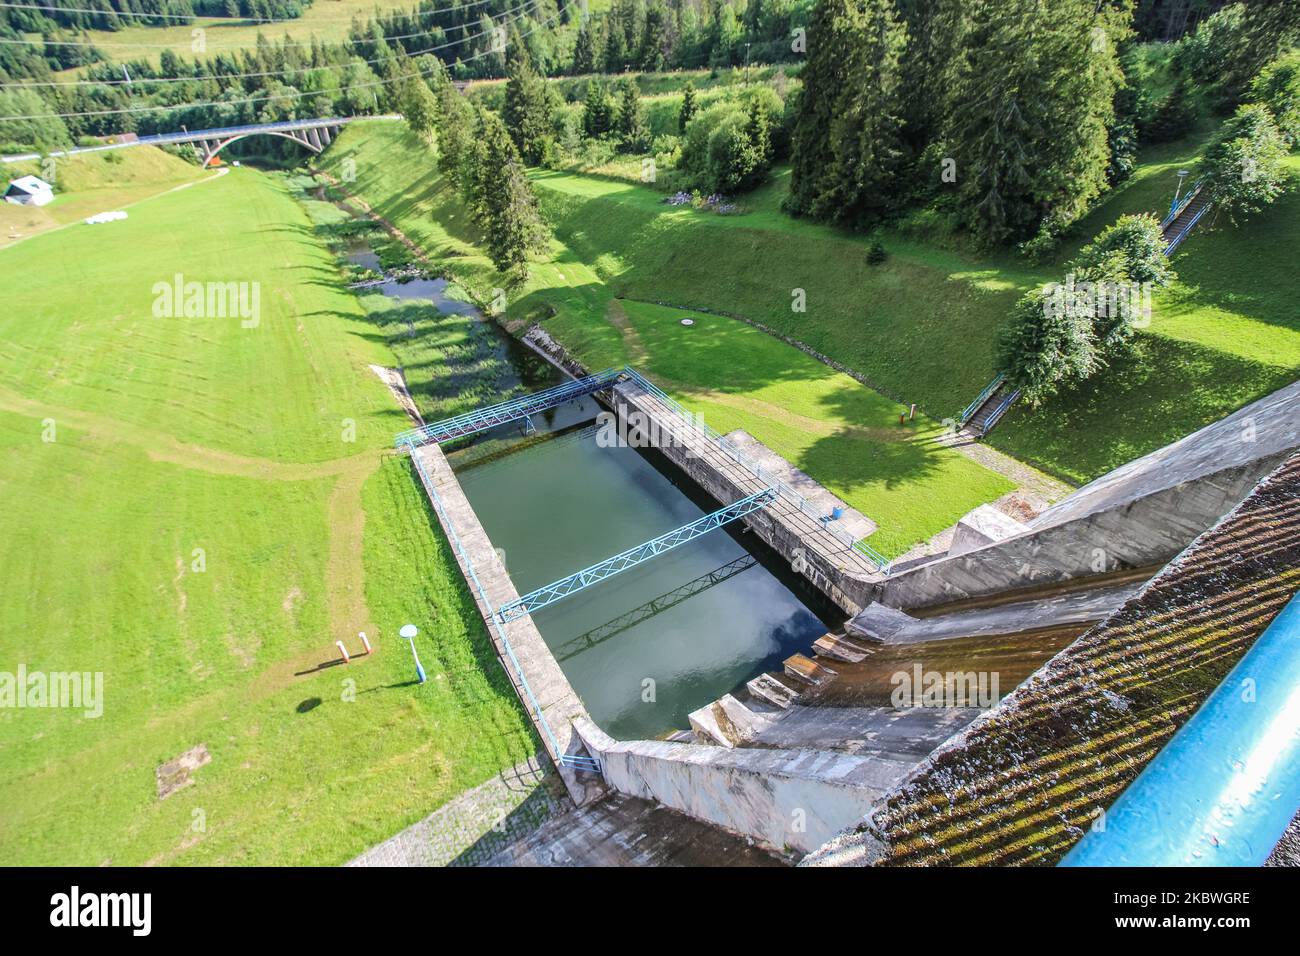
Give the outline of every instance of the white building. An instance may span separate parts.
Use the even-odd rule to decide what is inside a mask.
[[[26,176],[12,181],[9,185],[4,195],[5,201],[16,204],[23,204],[41,206],[51,202],[54,197],[51,185],[35,176]]]

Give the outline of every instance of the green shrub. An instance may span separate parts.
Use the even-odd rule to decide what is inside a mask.
[[[1234,116],[1223,125],[1206,152],[1204,186],[1211,200],[1236,223],[1272,203],[1284,191],[1286,144],[1268,107],[1260,104],[1248,104],[1239,108]]]
[[[1254,101],[1267,106],[1273,115],[1279,130],[1290,148],[1300,147],[1300,52],[1294,51],[1275,60],[1264,68],[1252,83],[1251,96]]]

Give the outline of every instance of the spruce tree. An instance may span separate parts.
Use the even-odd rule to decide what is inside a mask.
[[[802,74],[803,86],[792,142],[793,173],[788,207],[794,212],[854,226],[866,226],[879,219],[896,201],[898,175],[903,154],[900,137],[903,120],[902,56],[907,42],[905,27],[895,14],[892,0],[819,0],[809,31],[809,60]]]
[[[584,23],[580,28],[575,45],[572,73],[576,75],[584,75],[596,72],[595,62],[596,58],[594,45],[588,23]]]
[[[533,166],[541,161],[551,130],[551,115],[545,80],[536,73],[522,43],[516,43],[511,50],[502,116],[511,137],[525,162]]]
[[[583,122],[584,134],[590,138],[600,137],[611,130],[613,123],[613,108],[604,85],[596,80],[590,80],[587,84],[584,103]]]
[[[802,87],[798,94],[796,118],[791,138],[792,168],[790,191],[785,203],[787,209],[798,216],[811,214],[823,187],[823,174],[834,158],[828,133],[832,125],[838,96],[843,89],[842,52],[846,45],[843,33],[851,0],[818,0],[811,14],[807,32],[808,44],[807,61],[800,75]]]
[[[544,251],[549,244],[549,232],[540,215],[536,198],[528,181],[520,155],[501,122],[487,113],[482,126],[482,169],[484,225],[489,255],[496,267],[515,281],[522,282],[528,275],[528,257],[530,253]]]
[[[619,99],[616,126],[622,149],[628,152],[640,152],[649,146],[649,133],[636,84],[628,77],[620,82]]]
[[[678,119],[679,131],[684,134],[687,126],[697,111],[697,105],[696,92],[692,82],[688,81],[683,89],[683,98]]]

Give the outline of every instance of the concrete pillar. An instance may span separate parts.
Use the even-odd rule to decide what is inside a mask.
[[[322,146],[320,131],[315,128],[308,128],[306,132],[308,144],[317,152],[321,152]]]

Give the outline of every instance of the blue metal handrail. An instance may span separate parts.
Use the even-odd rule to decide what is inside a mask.
[[[865,556],[875,563],[879,572],[886,575],[890,573],[891,562],[863,541],[854,539],[823,520],[826,516],[810,504],[804,496],[764,468],[722,435],[692,414],[682,405],[632,367],[626,365],[622,370],[627,377],[678,414],[688,426],[694,429],[765,484],[775,489],[783,499],[799,508],[803,513],[820,522],[825,530],[845,546]]]
[[[458,535],[433,484],[418,455],[414,444],[408,442],[407,447],[431,501],[478,594],[488,612],[487,619],[490,625],[496,632],[523,689],[560,765],[596,772],[601,772],[600,760],[591,757],[568,754],[562,751],[557,738],[552,730],[503,629],[498,622],[496,614],[471,560]]]
[[[1013,393],[1003,400],[986,421],[982,427],[982,431],[985,435],[996,425],[1009,409],[1014,402],[1021,396],[1021,390],[1017,389]]]
[[[570,595],[630,569],[652,558],[681,546],[769,504],[776,496],[776,489],[769,487],[673,530],[535,590],[502,606],[497,611],[498,620],[504,623],[529,615]]]
[[[1202,188],[1204,177],[1195,181],[1190,189],[1182,197],[1171,200],[1170,212],[1161,224],[1162,229],[1166,228],[1176,219]]]
[[[1166,257],[1170,256],[1186,238],[1190,232],[1212,206],[1207,201],[1168,244],[1164,251]]]
[[[1300,807],[1300,598],[1299,594],[1291,600],[1209,698],[1116,801],[1104,818],[1104,826],[1089,831],[1062,861],[1061,866],[1259,866],[1267,859]]]
[[[399,433],[394,440],[398,446],[439,443],[477,433],[499,425],[535,414],[575,399],[610,387],[625,376],[622,369],[613,368],[581,378],[567,381],[553,387],[518,398],[488,406]]]
[[[1006,377],[1002,374],[998,374],[963,411],[960,418],[960,422],[964,426],[977,411],[1004,382]]]

